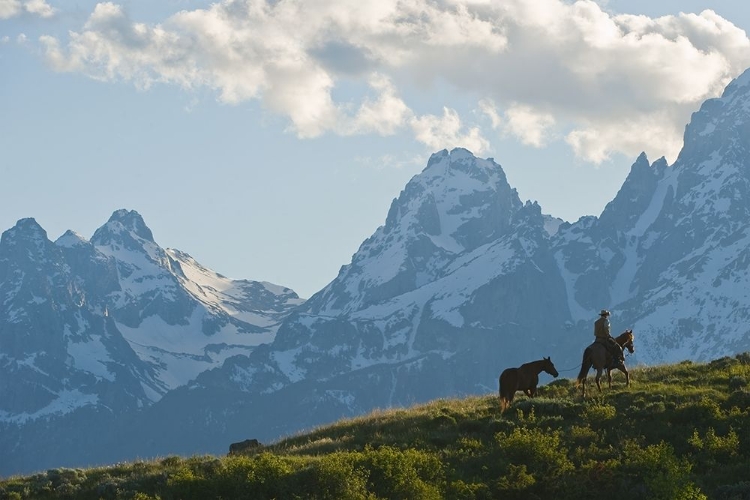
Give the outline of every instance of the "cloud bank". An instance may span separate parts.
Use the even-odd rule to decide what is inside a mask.
[[[39,16],[45,18],[53,17],[55,10],[44,0],[0,0],[0,20],[12,18],[26,13]]]
[[[98,4],[83,27],[63,40],[49,36],[40,37],[48,61],[56,70],[80,72],[102,81],[129,81],[141,89],[159,83],[179,86],[189,91],[203,87],[215,89],[219,100],[230,104],[258,99],[265,108],[289,119],[289,130],[301,137],[315,137],[325,133],[388,135],[407,132],[432,149],[463,145],[479,154],[489,149],[494,138],[512,137],[534,147],[544,147],[554,141],[565,141],[581,159],[600,164],[617,151],[634,157],[642,150],[674,160],[681,144],[684,125],[702,100],[719,94],[728,81],[750,65],[750,42],[745,32],[712,11],[656,18],[610,13],[593,1],[529,0],[488,1],[484,0],[382,0],[375,2],[280,0],[224,0],[207,8],[176,13],[159,24],[140,23],[130,18],[123,6],[108,2]],[[440,109],[420,114],[406,96],[434,92],[437,85],[447,85],[460,102],[439,102]],[[41,1],[0,0],[0,17],[19,7],[45,3]],[[456,111],[470,97],[479,111],[470,123]],[[337,101],[334,90],[342,88],[355,97]]]

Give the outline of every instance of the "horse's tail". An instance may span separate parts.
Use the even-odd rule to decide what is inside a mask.
[[[505,375],[504,371],[499,378],[499,397],[500,409],[501,413],[505,411],[508,408],[510,401],[507,395],[507,386],[505,392],[503,389],[503,375]],[[506,383],[507,385],[507,380]]]
[[[591,348],[587,347],[584,352],[582,360],[581,369],[578,375],[577,380],[577,385],[579,385],[585,380],[592,365],[591,354]]]

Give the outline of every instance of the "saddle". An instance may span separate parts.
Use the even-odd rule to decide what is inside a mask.
[[[612,337],[597,337],[594,342],[594,345],[598,343],[604,346],[614,360],[619,361],[620,363],[624,362],[624,354],[622,349]]]

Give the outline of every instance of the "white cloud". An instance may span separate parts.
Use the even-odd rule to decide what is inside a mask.
[[[655,18],[611,14],[590,0],[506,0],[502,2],[461,1],[385,0],[374,2],[279,0],[224,0],[206,8],[177,13],[158,25],[133,22],[122,7],[110,2],[98,4],[81,31],[71,32],[67,40],[41,37],[49,62],[58,70],[82,72],[96,79],[131,81],[141,89],[157,83],[177,85],[187,90],[203,87],[213,88],[222,102],[237,103],[256,98],[267,108],[290,119],[290,130],[302,137],[314,137],[327,132],[342,134],[376,133],[385,135],[411,129],[419,141],[436,148],[450,147],[437,141],[467,140],[461,145],[477,152],[489,146],[477,124],[464,124],[458,114],[467,96],[480,101],[479,109],[490,118],[492,127],[538,148],[563,137],[581,158],[598,162],[616,150],[633,156],[648,146],[650,155],[674,155],[673,144],[680,142],[684,125],[702,100],[719,94],[722,88],[750,64],[750,42],[745,32],[712,11]],[[417,116],[405,95],[434,91],[437,82],[452,89],[440,104],[444,116]],[[646,116],[667,120],[658,125],[662,140],[655,143],[637,125]],[[345,102],[336,101],[334,89],[343,84],[361,89],[361,95]],[[19,0],[0,0],[0,17],[19,10]],[[43,1],[32,0],[21,5],[42,12]]]
[[[53,16],[56,10],[50,6],[45,0],[27,0],[25,3],[24,8],[30,13],[46,18]]]
[[[22,5],[20,0],[0,0],[0,19],[8,19],[15,16],[19,15],[22,11]]]
[[[349,130],[342,130],[341,133],[362,133],[375,132],[381,135],[391,135],[401,128],[412,113],[408,107],[398,96],[394,85],[388,78],[382,75],[374,75],[370,82],[372,88],[379,92],[379,97],[376,101],[364,100],[357,113]]]
[[[31,14],[46,18],[53,16],[56,11],[44,0],[27,0],[23,1],[19,0],[0,0],[0,19],[9,19],[21,15],[24,11]]]
[[[494,101],[491,99],[483,99],[478,102],[480,111],[486,115],[490,118],[491,124],[493,130],[499,129],[503,122],[496,108]]]
[[[435,150],[443,148],[450,149],[456,147],[463,147],[477,154],[481,154],[487,150],[489,143],[482,135],[479,127],[472,127],[466,132],[456,111],[448,108],[444,108],[442,117],[427,115],[412,118],[410,125],[417,140]]]
[[[555,119],[551,114],[539,112],[529,106],[521,105],[514,103],[508,109],[505,114],[507,124],[504,128],[505,132],[518,138],[522,143],[539,148],[543,147],[547,141],[549,132],[555,123]]]
[[[659,151],[661,155],[672,160],[676,158],[682,146],[682,137],[672,133],[670,125],[675,119],[661,112],[647,114],[620,122],[610,122],[604,121],[590,124],[586,127],[573,130],[566,135],[565,140],[573,149],[577,156],[587,161],[598,164],[609,159],[614,152],[653,151]]]

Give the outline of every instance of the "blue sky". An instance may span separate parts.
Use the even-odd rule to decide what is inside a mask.
[[[19,218],[34,217],[54,240],[69,228],[88,238],[120,207],[140,212],[160,245],[186,251],[204,265],[230,277],[263,280],[290,287],[306,298],[327,284],[385,218],[391,202],[434,151],[461,146],[500,163],[522,199],[538,200],[544,212],[572,221],[583,215],[598,215],[616,193],[639,152],[674,161],[690,114],[750,65],[750,8],[737,1],[563,1],[559,0],[455,1],[225,1],[213,3],[187,0],[101,2],[38,0],[0,0],[0,230],[11,228]]]

